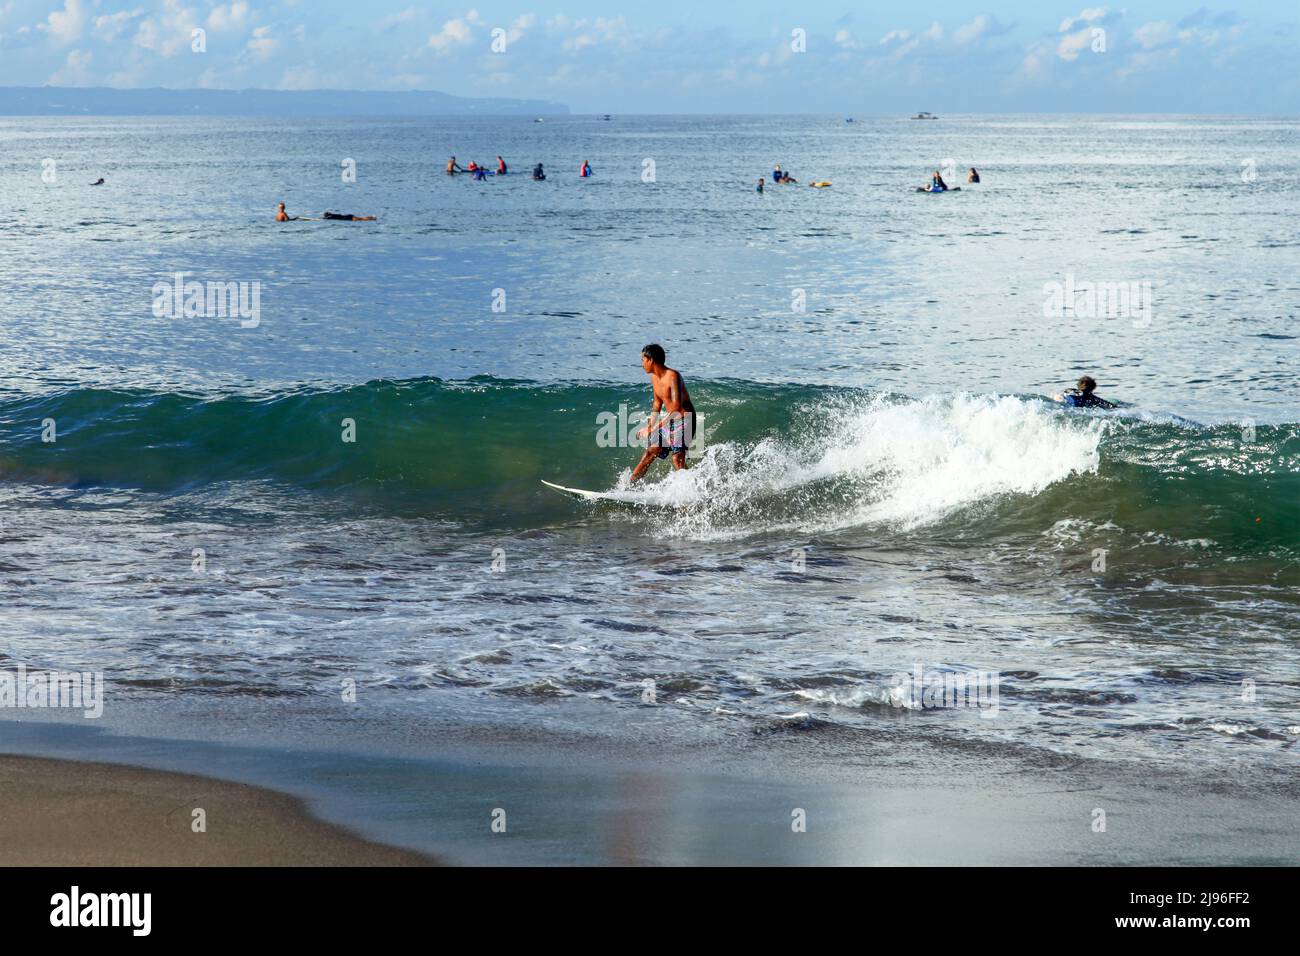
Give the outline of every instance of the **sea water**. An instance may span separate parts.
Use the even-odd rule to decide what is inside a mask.
[[[270,740],[348,731],[381,753],[398,735],[434,750],[447,727],[554,728],[632,739],[743,735],[776,727],[845,729],[888,738],[981,742],[1162,766],[1293,768],[1300,725],[1300,421],[1296,409],[1300,292],[1300,121],[1281,118],[987,116],[920,124],[885,118],[642,117],[430,120],[0,119],[0,509],[1,665],[105,673],[105,716],[216,738],[241,719]],[[575,503],[539,483],[620,489],[641,450],[600,440],[602,416],[650,408],[639,350],[654,340],[683,374],[706,430],[684,474],[659,465],[625,505]],[[258,322],[200,308],[155,310],[155,286],[189,282],[257,291]],[[996,680],[998,708],[928,706],[924,688],[967,675]],[[1141,310],[1069,308],[1062,289],[1141,288]],[[1118,411],[1066,411],[1048,398],[1087,372]],[[482,182],[442,173],[448,155],[512,169]],[[376,214],[377,223],[273,221],[280,200],[293,215]],[[776,164],[827,189],[753,184]],[[917,194],[936,168],[962,192]]]

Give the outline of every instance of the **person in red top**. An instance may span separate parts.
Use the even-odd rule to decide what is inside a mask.
[[[592,175],[592,171],[588,161],[584,160],[580,168],[580,178],[587,178]]]
[[[508,170],[507,165],[503,158],[499,155],[497,156],[498,164],[496,172],[497,175],[502,175],[507,174]]]

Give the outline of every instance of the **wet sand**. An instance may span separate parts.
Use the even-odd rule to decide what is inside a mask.
[[[1244,759],[1229,775],[1067,756],[1028,748],[944,739],[889,740],[821,723],[795,723],[779,731],[722,735],[681,746],[649,734],[641,741],[556,732],[554,728],[448,726],[433,737],[385,724],[330,725],[330,733],[297,740],[287,724],[266,725],[266,740],[235,743],[117,733],[105,725],[5,722],[6,748],[34,756],[0,758],[0,863],[250,863],[447,863],[475,865],[703,865],[1172,866],[1293,865],[1300,843],[1300,793],[1291,774]],[[208,834],[190,834],[190,814],[196,805],[208,810]],[[225,731],[214,713],[204,732]],[[217,774],[248,786],[188,774]]]
[[[417,866],[435,863],[428,856],[363,840],[344,829],[313,818],[299,799],[261,788],[196,776],[123,766],[20,756],[0,756],[0,866],[62,865],[67,866]],[[202,810],[207,832],[195,832],[196,810]]]

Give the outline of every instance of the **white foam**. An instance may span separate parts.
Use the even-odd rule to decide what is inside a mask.
[[[639,504],[677,508],[660,530],[695,537],[732,537],[779,529],[820,532],[875,523],[888,523],[905,529],[936,521],[964,507],[1008,494],[1033,495],[1073,474],[1096,471],[1105,421],[1091,416],[1068,415],[1046,403],[1012,397],[957,395],[902,401],[827,402],[809,410],[800,433],[766,437],[747,447],[732,443],[711,444],[699,464],[632,491]]]

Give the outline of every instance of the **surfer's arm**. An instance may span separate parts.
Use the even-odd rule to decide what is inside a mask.
[[[656,428],[655,422],[656,416],[663,404],[662,400],[656,395],[652,404],[651,410],[647,418],[647,423],[645,427],[637,432],[637,437],[648,437]]]

